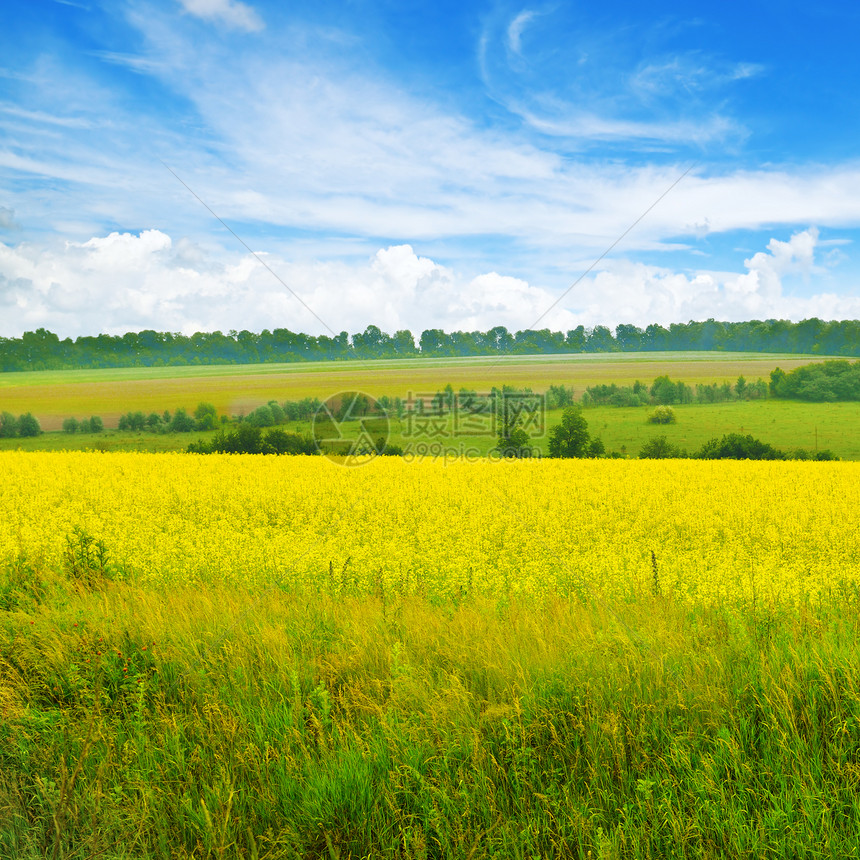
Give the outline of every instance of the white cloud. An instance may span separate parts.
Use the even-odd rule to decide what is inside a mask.
[[[576,308],[576,315],[584,322],[614,325],[620,322],[667,324],[712,318],[727,321],[775,318],[797,320],[817,316],[826,319],[860,319],[860,295],[820,292],[806,297],[794,295],[785,288],[786,277],[823,273],[813,257],[819,244],[817,229],[810,228],[794,234],[787,242],[771,238],[766,251],[759,252],[744,261],[745,273],[704,270],[689,274],[627,261],[614,262],[574,290],[564,304]]]
[[[259,14],[250,6],[238,0],[179,0],[187,12],[200,18],[217,20],[231,27],[251,32],[259,31],[265,26]]]
[[[511,22],[508,27],[508,44],[510,49],[515,53],[521,55],[522,51],[522,46],[521,41],[523,32],[531,20],[535,17],[536,13],[531,10],[524,10],[517,15]]]
[[[755,318],[860,318],[860,297],[821,293],[804,298],[790,295],[783,286],[786,276],[816,271],[817,230],[809,228],[784,241],[775,239],[761,252],[744,261],[746,272],[702,271],[688,274],[621,260],[579,283],[545,319],[540,319],[558,295],[518,278],[491,271],[471,277],[415,253],[410,245],[388,246],[361,263],[294,263],[268,255],[265,262],[335,331],[359,332],[372,323],[389,332],[408,327],[417,337],[423,329],[472,330],[504,325],[513,330],[536,326],[565,331],[577,325],[660,324],[698,319],[744,320]],[[175,242],[161,230],[146,230],[137,235],[114,233],[48,251],[25,243],[15,247],[0,244],[0,336],[15,336],[43,325],[63,336],[147,329],[177,331],[284,328],[315,334],[327,333],[316,319],[250,254],[238,255],[204,249],[184,239]]]

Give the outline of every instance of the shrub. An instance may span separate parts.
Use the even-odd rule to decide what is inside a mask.
[[[276,401],[272,401],[268,404],[275,425],[279,425],[285,423],[286,419],[286,414],[280,405]]]
[[[735,433],[724,436],[720,439],[714,439],[707,441],[696,456],[701,459],[739,459],[762,460],[781,460],[786,458],[785,454],[772,446],[749,435],[743,436]]]
[[[217,424],[217,412],[215,406],[210,403],[200,402],[196,408],[194,413],[197,429],[204,431],[216,429]]]
[[[173,432],[192,432],[195,428],[195,422],[193,418],[189,416],[184,408],[178,408],[175,412],[170,422],[170,430]]]
[[[65,433],[73,434],[78,432],[81,427],[77,419],[73,417],[69,417],[63,421],[62,428]]]
[[[253,426],[259,428],[269,427],[273,426],[275,422],[271,407],[267,405],[261,406],[256,409],[247,416],[246,421]]]
[[[665,405],[659,405],[648,416],[648,423],[664,425],[677,423],[677,419],[674,411],[671,406]]]
[[[686,453],[678,447],[670,443],[665,435],[661,435],[652,438],[645,443],[642,447],[639,454],[639,458],[644,459],[672,459],[685,457]]]

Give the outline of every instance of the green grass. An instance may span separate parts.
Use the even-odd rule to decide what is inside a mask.
[[[655,425],[647,423],[650,407],[634,409],[599,407],[585,410],[590,433],[602,436],[608,450],[626,451],[635,455],[646,440],[663,433],[674,444],[693,452],[709,439],[732,433],[750,434],[783,450],[789,451],[799,448],[814,450],[830,449],[842,459],[860,460],[860,403],[807,403],[795,401],[765,400],[674,406],[678,423],[671,425]]]
[[[32,411],[49,432],[35,439],[0,439],[0,449],[47,450],[184,450],[189,442],[212,434],[161,435],[112,431],[95,435],[69,435],[58,432],[64,418],[100,415],[108,427],[115,427],[121,414],[131,410],[160,413],[182,407],[192,410],[201,401],[213,402],[223,415],[245,414],[269,400],[300,399],[307,396],[323,398],[342,390],[363,390],[375,396],[431,395],[450,382],[457,390],[462,386],[482,391],[507,384],[543,391],[551,384],[572,385],[580,396],[587,385],[606,383],[630,384],[637,379],[649,382],[662,373],[689,383],[733,381],[742,374],[748,379],[766,378],[777,364],[787,369],[821,357],[726,353],[644,353],[358,362],[116,369],[0,374],[0,409],[17,414]],[[646,424],[648,410],[601,407],[585,410],[591,434],[601,436],[608,450],[636,456],[644,441],[663,432],[671,441],[692,452],[709,439],[729,433],[749,433],[780,448],[830,449],[844,459],[860,459],[859,404],[821,404],[775,401],[744,402],[676,407],[678,424],[661,427]],[[434,437],[408,437],[397,420],[391,424],[391,441],[414,451],[463,451],[485,457],[497,442],[493,435],[469,437],[447,432]],[[310,424],[290,424],[286,430],[308,434]],[[546,431],[560,421],[560,411],[547,415]],[[545,451],[548,439],[535,434],[532,441]]]
[[[37,437],[0,439],[0,450],[49,451],[95,451],[99,452],[122,451],[170,452],[185,451],[190,442],[212,438],[213,432],[170,433],[162,434],[128,431],[108,430],[97,434],[69,434],[57,431],[44,433]]]
[[[256,593],[216,586],[167,593],[106,581],[87,591],[70,575],[21,562],[0,573],[0,854],[17,858],[482,858],[853,857],[860,828],[860,599],[851,591],[789,613],[777,603],[689,607],[650,593],[631,593],[625,603],[609,608],[594,595],[554,595],[542,602],[517,603],[501,595],[464,594],[454,602],[396,592],[331,597],[322,589],[296,595],[276,590]]]
[[[647,422],[651,407],[630,408],[594,407],[584,410],[591,436],[601,436],[607,450],[637,456],[642,445],[653,436],[665,434],[672,443],[693,452],[710,439],[730,433],[750,434],[788,452],[800,447],[812,450],[830,449],[842,459],[860,460],[860,403],[806,403],[794,401],[764,400],[711,404],[694,404],[674,407],[678,422],[673,425],[654,425]],[[210,438],[213,433],[157,434],[109,430],[99,434],[71,434],[52,432],[33,438],[0,439],[0,450],[184,451],[190,442]],[[458,435],[451,426],[437,436],[409,436],[407,424],[392,420],[390,441],[414,453],[448,451],[450,456],[459,451],[487,457],[497,440],[493,435],[472,436]],[[547,413],[543,435],[534,434],[532,440],[545,454],[548,446],[547,432],[561,420],[561,409]],[[291,423],[283,428],[291,432],[311,433],[310,423]],[[354,437],[359,430],[356,424],[346,428]]]

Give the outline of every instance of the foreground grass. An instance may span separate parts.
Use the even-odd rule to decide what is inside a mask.
[[[788,613],[775,604],[684,607],[666,593],[641,593],[612,608],[594,596],[557,594],[520,603],[463,593],[455,600],[378,591],[333,599],[322,590],[297,595],[276,589],[259,593],[219,586],[165,592],[128,583],[82,582],[18,561],[0,575],[0,857],[535,858],[856,856],[860,816],[860,655],[857,648],[859,595],[847,592]]]

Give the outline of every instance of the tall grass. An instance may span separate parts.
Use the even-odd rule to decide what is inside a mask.
[[[256,593],[226,586],[165,591],[106,581],[89,585],[20,560],[0,575],[0,857],[401,858],[856,857],[860,817],[860,667],[857,595],[848,591],[789,613],[777,604],[683,607],[651,587],[620,605],[563,594],[521,603],[463,594],[457,601],[376,591],[335,600],[327,594]]]

